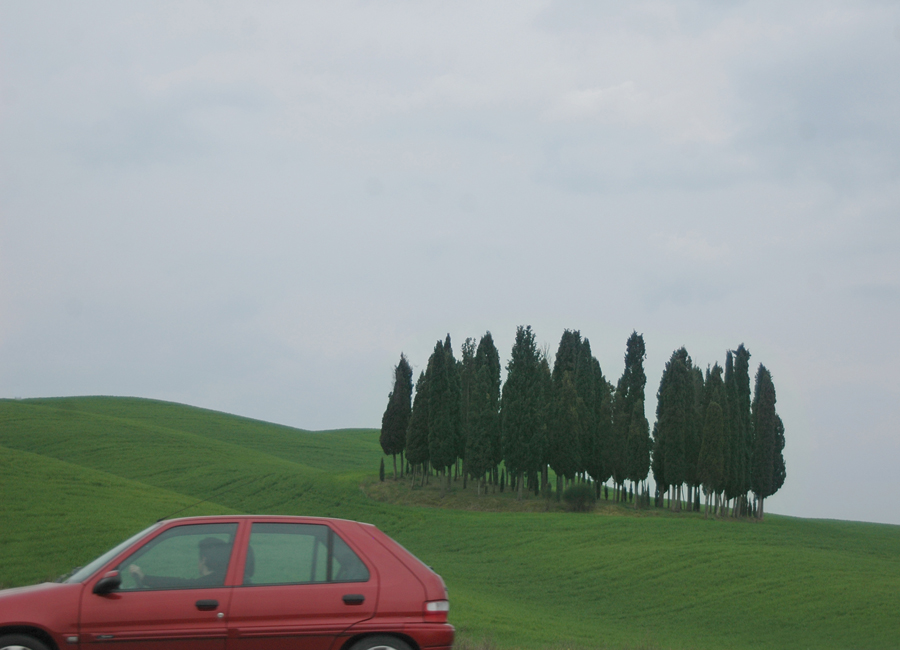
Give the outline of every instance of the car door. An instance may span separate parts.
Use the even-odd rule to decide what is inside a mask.
[[[337,635],[355,623],[371,617],[375,612],[377,593],[376,576],[359,557],[327,524],[254,522],[250,533],[242,585],[235,588],[230,608],[227,650],[328,650]]]
[[[139,650],[224,650],[227,631],[227,614],[232,588],[225,586],[225,577],[231,559],[238,523],[212,523],[183,525],[168,528],[152,539],[117,566],[122,581],[121,588],[101,596],[87,589],[82,597],[81,627],[81,642],[91,648]]]

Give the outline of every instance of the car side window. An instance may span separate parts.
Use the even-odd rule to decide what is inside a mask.
[[[148,589],[183,589],[216,587],[223,586],[225,579],[237,529],[237,523],[229,524],[199,524],[178,526],[165,531],[126,559],[118,568],[122,581],[119,591],[131,591]]]
[[[305,584],[344,581],[367,581],[369,577],[368,569],[355,553],[328,526],[313,524],[256,523],[252,526],[243,585]]]

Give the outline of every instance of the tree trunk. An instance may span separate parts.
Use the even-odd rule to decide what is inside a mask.
[[[524,484],[524,473],[520,471],[517,475],[516,479],[517,487],[517,500],[523,500]]]

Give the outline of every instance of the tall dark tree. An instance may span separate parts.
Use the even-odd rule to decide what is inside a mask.
[[[626,478],[636,486],[647,478],[650,468],[651,441],[648,421],[645,415],[644,404],[642,400],[636,403],[630,420],[628,436],[626,443],[626,461],[627,473]],[[639,504],[636,499],[635,504]]]
[[[456,451],[457,458],[461,460],[465,468],[467,441],[472,434],[473,420],[473,392],[475,388],[476,374],[475,358],[476,348],[475,339],[467,338],[461,348],[461,358],[458,364],[458,371],[460,382],[460,426],[458,440],[459,446]]]
[[[601,486],[611,477],[610,463],[608,461],[608,448],[611,444],[612,436],[612,407],[614,388],[605,378],[596,358],[592,357],[590,361],[590,372],[593,388],[592,403],[587,404],[592,413],[591,429],[587,432],[589,437],[584,454],[585,469],[595,483],[599,498]]]
[[[476,366],[480,369],[486,367],[489,384],[489,393],[492,411],[496,416],[495,426],[490,430],[492,470],[497,478],[496,471],[502,461],[501,433],[499,416],[500,410],[501,384],[501,364],[498,350],[495,345],[489,330],[481,339],[476,354]]]
[[[780,417],[776,413],[776,444],[775,465],[773,475],[773,494],[779,490],[783,485],[786,479],[786,467],[783,452],[785,445],[785,432],[783,423]]]
[[[643,459],[638,459],[644,446],[644,441],[630,435],[632,419],[635,415],[638,402],[643,406],[646,377],[643,367],[643,362],[646,357],[645,345],[642,336],[633,331],[626,343],[625,367],[616,388],[613,410],[613,439],[610,446],[610,460],[613,479],[618,485],[624,486],[624,480],[633,480],[630,476],[637,476],[639,467],[644,464]],[[629,441],[638,447],[629,448]],[[645,415],[638,416],[646,419]]]
[[[428,419],[428,441],[430,462],[437,471],[446,472],[448,489],[450,487],[451,475],[450,470],[456,461],[459,447],[460,413],[460,397],[461,391],[458,365],[453,355],[449,333],[444,342],[438,341],[429,363],[429,396]]]
[[[389,395],[387,407],[383,415],[380,439],[380,443],[384,453],[392,456],[394,479],[397,479],[397,470],[396,455],[401,453],[405,450],[407,430],[411,413],[412,383],[412,370],[405,356],[401,354],[400,360],[394,371],[394,382],[392,391]]]
[[[701,440],[701,448],[697,471],[699,480],[707,495],[707,513],[709,509],[710,496],[715,498],[714,511],[718,512],[720,495],[726,488],[727,417],[728,409],[725,385],[723,379],[723,369],[716,363],[712,368],[707,370],[704,386],[701,415],[704,424]],[[718,411],[710,421],[709,411],[713,403]]]
[[[507,378],[502,390],[501,405],[501,426],[503,457],[508,472],[515,476],[520,499],[522,497],[525,473],[537,471],[543,461],[546,451],[546,406],[547,398],[544,394],[546,363],[542,363],[542,356],[536,345],[534,334],[530,327],[519,326],[507,368]]]
[[[584,437],[584,431],[588,426],[586,420],[587,410],[583,401],[577,393],[572,372],[564,372],[553,384],[552,414],[549,440],[548,461],[557,477],[557,497],[562,493],[562,479],[573,480],[582,461],[578,453],[578,441]]]
[[[741,344],[733,354],[729,352],[726,361],[725,383],[728,406],[728,413],[726,417],[726,427],[728,442],[726,456],[726,468],[727,478],[726,497],[734,500],[733,512],[737,517],[746,507],[746,495],[751,490],[750,477],[750,467],[752,446],[751,437],[751,399],[749,369],[750,352]]]
[[[698,477],[707,495],[706,512],[708,517],[710,496],[719,494],[723,486],[724,472],[724,451],[725,443],[723,410],[717,401],[710,401],[705,411],[705,419],[698,470]]]
[[[665,442],[660,435],[659,424],[659,416],[660,410],[658,402],[657,407],[657,419],[653,426],[652,433],[651,466],[651,470],[656,487],[657,495],[657,507],[663,507],[661,500],[669,489],[669,485],[666,481],[665,472],[665,465],[664,450]]]
[[[761,519],[763,515],[763,503],[765,498],[774,494],[784,481],[784,463],[782,453],[784,442],[784,432],[783,425],[775,410],[776,397],[774,385],[769,371],[760,364],[756,377],[752,413],[753,444],[751,468],[751,488],[757,496],[757,509],[756,516]]]
[[[562,479],[573,479],[585,464],[583,457],[584,443],[588,438],[590,423],[585,402],[578,390],[579,386],[584,389],[584,382],[576,378],[578,371],[583,368],[583,363],[579,361],[584,354],[584,344],[579,331],[566,329],[563,333],[557,351],[551,378],[550,417],[549,421],[546,460],[557,476],[557,497],[561,494]]]
[[[704,380],[702,370],[696,366],[691,366],[691,374],[693,397],[693,402],[691,410],[691,424],[686,433],[685,445],[686,467],[686,482],[689,488],[688,501],[693,504],[695,490],[699,490],[700,481],[698,477],[698,465],[704,425],[704,411],[703,407],[704,391]]]
[[[500,435],[499,404],[500,400],[500,372],[499,357],[489,331],[482,338],[475,353],[473,362],[474,374],[470,396],[469,418],[470,424],[465,453],[467,471],[478,483],[479,495],[484,484],[484,476],[495,468],[499,461],[495,460],[495,447],[499,449]]]
[[[421,465],[423,472],[423,484],[425,467],[429,459],[428,430],[428,409],[429,403],[428,392],[428,383],[426,372],[421,372],[416,383],[416,390],[411,414],[407,430],[406,455],[407,460],[414,469],[412,481],[415,482],[415,468]]]
[[[579,474],[588,472],[592,452],[598,426],[598,418],[599,401],[602,397],[602,391],[598,379],[603,376],[599,371],[599,364],[592,354],[589,340],[585,337],[582,341],[580,352],[576,360],[574,380],[577,394],[584,404],[582,418],[582,423],[576,443],[578,447],[577,452],[578,463],[577,470]]]
[[[664,484],[675,489],[675,511],[680,510],[681,498],[681,486],[685,483],[687,475],[686,458],[686,439],[693,424],[694,386],[691,371],[692,362],[685,348],[682,347],[674,352],[665,367],[657,397],[656,445],[653,452],[661,457],[653,460],[660,465],[654,468],[655,475],[659,471]]]
[[[729,501],[737,495],[736,487],[737,481],[735,477],[738,473],[739,457],[736,452],[737,446],[737,396],[736,383],[734,377],[734,356],[733,351],[729,350],[726,355],[723,383],[723,388],[725,397],[724,401],[720,404],[723,408],[723,433],[725,441],[723,452],[723,495],[724,499],[723,510]]]
[[[549,446],[550,427],[552,412],[552,381],[549,360],[544,352],[539,351],[539,377],[537,398],[539,402],[538,414],[540,425],[539,437],[533,446],[534,452],[531,471],[533,476],[539,477],[545,490],[549,490],[548,479],[548,469],[547,450]],[[536,488],[535,494],[539,494]]]

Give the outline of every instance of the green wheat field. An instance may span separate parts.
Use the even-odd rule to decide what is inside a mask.
[[[378,465],[382,457],[377,430],[305,431],[183,405],[135,398],[88,397],[0,401],[0,586],[11,587],[54,579],[162,517],[228,513],[262,513],[343,517],[374,523],[443,575],[450,591],[451,615],[462,647],[507,649],[676,648],[720,649],[783,648],[897,648],[900,644],[900,530],[898,526],[791,518],[768,514],[763,522],[703,519],[702,515],[633,510],[601,501],[594,512],[575,514],[535,497],[518,504],[508,492],[479,497],[459,480],[446,495],[435,485],[411,489],[407,483],[390,481],[392,463],[386,458],[388,482],[378,483]]]

